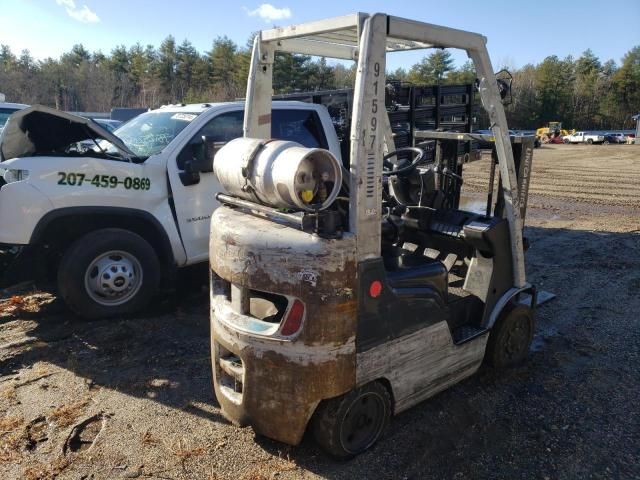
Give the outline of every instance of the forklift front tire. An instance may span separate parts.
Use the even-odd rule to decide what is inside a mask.
[[[336,398],[323,401],[319,406],[313,418],[312,425],[312,432],[316,441],[322,449],[330,455],[338,459],[347,460],[365,451],[375,444],[382,434],[388,423],[391,413],[391,397],[386,387],[379,382],[372,382]]]
[[[491,330],[486,350],[485,359],[492,367],[502,368],[514,365],[523,361],[528,355],[534,332],[534,318],[532,308],[519,304],[507,306],[500,316]]]
[[[102,318],[133,313],[146,306],[158,287],[161,275],[160,266],[156,253],[149,243],[140,236],[128,230],[113,228],[94,231],[80,238],[67,249],[63,256],[58,269],[58,289],[67,306],[79,316],[90,319]]]

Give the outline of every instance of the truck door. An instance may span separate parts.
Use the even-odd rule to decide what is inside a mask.
[[[168,161],[168,173],[172,194],[173,208],[183,244],[187,255],[187,265],[204,261],[208,258],[209,227],[211,214],[218,203],[215,199],[215,195],[222,190],[212,171],[198,171],[196,175],[200,178],[196,181],[185,174],[189,167],[185,164],[202,145],[202,138],[206,137],[209,142],[213,141],[217,150],[230,140],[242,136],[243,110],[234,110],[221,113],[210,120],[191,138],[189,142]]]
[[[219,205],[214,196],[223,189],[212,172],[199,172],[199,182],[189,185],[183,181],[180,174],[185,172],[184,160],[194,145],[201,144],[203,135],[216,142],[216,150],[229,141],[242,136],[244,110],[234,110],[221,113],[212,119],[194,135],[190,141],[168,163],[169,176],[178,226],[187,256],[187,265],[207,260],[208,256],[209,230],[211,213]],[[309,148],[329,148],[322,122],[314,109],[301,107],[278,108],[274,106],[272,113],[272,138],[295,141]],[[339,156],[339,151],[333,153]]]

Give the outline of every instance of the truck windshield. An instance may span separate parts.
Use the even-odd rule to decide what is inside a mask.
[[[199,113],[181,112],[152,111],[139,115],[114,131],[115,135],[119,137],[128,148],[138,157],[144,158],[159,153],[166,146],[193,120],[197,117]],[[111,151],[114,147],[107,145],[106,151]],[[106,148],[101,142],[100,148]]]
[[[8,119],[10,115],[16,111],[18,109],[14,109],[0,108],[0,132],[1,132]]]

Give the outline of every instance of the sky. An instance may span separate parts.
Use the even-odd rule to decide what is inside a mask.
[[[494,67],[518,68],[528,63],[538,63],[551,54],[577,57],[589,47],[603,62],[613,58],[619,65],[623,55],[634,46],[640,45],[640,0],[619,0],[608,3],[600,1],[582,0],[578,2],[541,2],[510,0],[464,0],[364,1],[324,0],[317,1],[270,0],[268,4],[253,0],[0,0],[0,44],[8,44],[16,55],[27,48],[36,59],[57,58],[77,43],[82,43],[88,50],[109,53],[116,45],[151,44],[157,47],[171,33],[179,43],[188,38],[201,53],[210,49],[214,38],[225,35],[240,45],[245,45],[251,32],[261,29],[322,19],[360,11],[372,13],[379,12],[480,33],[488,38],[488,48]],[[428,51],[394,53],[387,58],[387,68],[409,67],[421,59]],[[452,51],[457,65],[461,65],[466,59],[465,53]]]

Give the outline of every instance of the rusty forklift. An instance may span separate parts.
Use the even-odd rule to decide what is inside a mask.
[[[380,437],[389,418],[473,374],[484,361],[500,368],[525,359],[534,331],[535,288],[526,281],[522,237],[534,137],[510,137],[501,100],[500,87],[493,72],[484,36],[384,14],[357,14],[259,32],[254,43],[247,91],[244,137],[230,142],[217,153],[213,169],[226,192],[217,196],[222,205],[212,215],[210,240],[212,365],[215,393],[225,416],[236,424],[252,426],[257,433],[296,446],[308,429],[325,451],[338,458],[349,458],[370,448]],[[464,49],[476,67],[478,92],[493,134],[413,130],[411,145],[396,148],[385,104],[385,62],[387,53],[435,47]],[[328,150],[312,149],[270,138],[273,63],[276,50],[357,61],[348,153],[343,165]],[[479,214],[459,208],[464,163],[474,158],[460,153],[459,143],[477,140],[494,142],[486,210]]]

